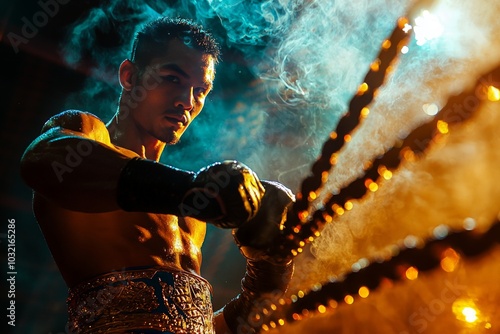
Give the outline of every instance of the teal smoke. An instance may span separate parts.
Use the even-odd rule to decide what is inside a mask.
[[[307,173],[323,142],[346,110],[349,99],[356,90],[384,40],[392,30],[398,17],[406,12],[413,1],[395,0],[376,1],[278,0],[259,1],[227,0],[209,0],[147,1],[125,2],[111,0],[93,9],[70,28],[65,48],[68,62],[74,66],[88,66],[90,76],[84,88],[68,99],[68,108],[81,108],[95,113],[107,121],[115,111],[119,92],[116,71],[119,64],[127,55],[135,28],[159,15],[184,17],[193,19],[213,31],[223,47],[223,61],[218,68],[215,89],[202,114],[194,123],[178,145],[168,148],[162,161],[182,168],[196,169],[208,163],[225,159],[236,159],[245,162],[265,178],[277,179],[295,190]],[[460,72],[466,64],[458,64],[457,59],[467,57],[464,45],[459,50],[442,39],[420,47],[410,44],[410,52],[401,59],[400,65],[378,97],[382,117],[369,117],[367,123],[375,123],[381,130],[384,126],[386,114],[402,115],[409,109],[421,109],[422,103],[442,101],[442,96],[433,96],[433,89],[427,84],[447,70],[451,74]],[[418,120],[407,120],[407,127],[396,125],[395,136],[412,128]],[[466,18],[454,18],[466,32]],[[364,161],[356,161],[352,169],[359,169]],[[414,88],[419,86],[419,97],[414,94]],[[392,145],[391,141],[380,145]]]

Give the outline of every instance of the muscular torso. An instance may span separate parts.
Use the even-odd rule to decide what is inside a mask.
[[[65,280],[69,287],[94,276],[108,272],[121,269],[140,266],[159,266],[192,272],[199,274],[201,261],[201,246],[205,236],[206,228],[205,223],[191,218],[180,218],[170,215],[144,213],[140,212],[127,212],[119,210],[105,213],[86,213],[66,210],[35,193],[34,202],[35,214],[54,258]]]

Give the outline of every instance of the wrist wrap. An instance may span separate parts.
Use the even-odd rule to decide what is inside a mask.
[[[283,296],[292,277],[294,266],[292,261],[282,265],[275,264],[262,260],[259,261],[247,260],[247,264],[245,276],[242,280],[242,292],[224,307],[223,313],[226,324],[233,334],[246,333],[259,333],[264,316],[262,313],[263,307],[272,303],[277,303],[277,300]]]
[[[192,185],[194,173],[178,169],[150,160],[139,158],[132,158],[126,165],[121,172],[117,188],[117,201],[119,206],[126,211],[135,211],[171,214],[179,215],[183,198]]]

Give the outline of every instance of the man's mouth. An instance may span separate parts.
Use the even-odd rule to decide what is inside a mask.
[[[164,118],[170,122],[171,123],[176,124],[180,124],[184,126],[186,126],[188,122],[188,119],[186,115],[182,114],[167,114]]]

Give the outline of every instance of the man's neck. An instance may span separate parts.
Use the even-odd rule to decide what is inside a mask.
[[[119,110],[107,125],[111,140],[113,144],[130,150],[135,152],[144,158],[152,160],[159,161],[161,155],[165,147],[165,143],[140,132],[136,125],[125,117],[120,117]]]

